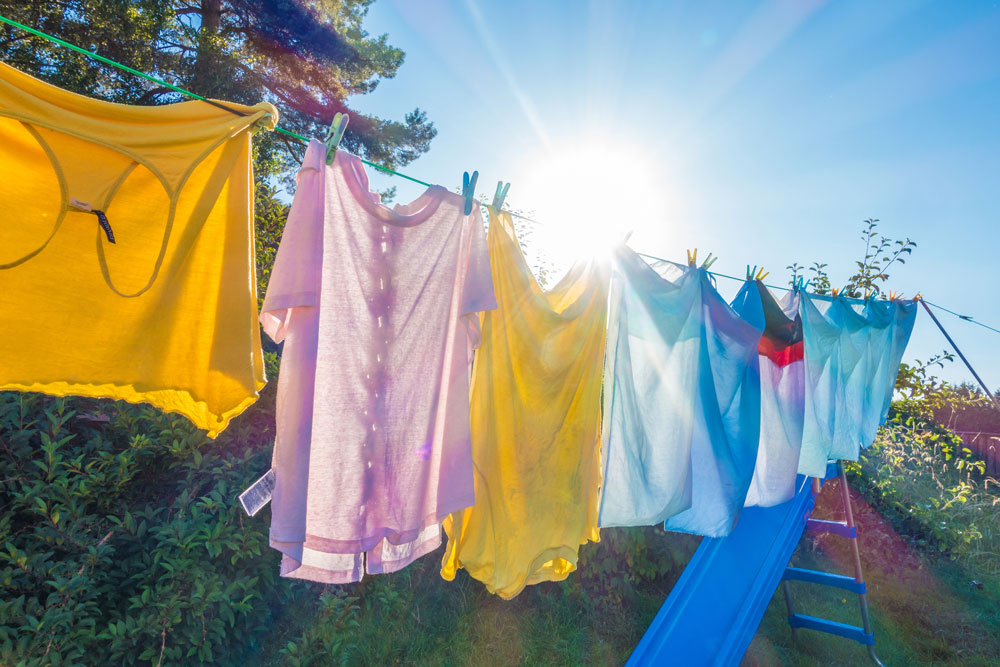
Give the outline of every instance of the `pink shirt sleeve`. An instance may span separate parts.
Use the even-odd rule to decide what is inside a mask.
[[[494,290],[486,236],[481,216],[477,208],[471,217],[470,223],[470,247],[463,290],[462,309],[462,315],[496,309],[497,305]]]
[[[470,229],[470,246],[462,295],[461,314],[466,321],[469,329],[469,343],[472,350],[478,349],[481,341],[481,332],[478,312],[496,309],[498,305],[495,296],[486,236],[479,208],[477,206],[469,221]]]
[[[265,332],[276,342],[282,342],[287,333],[295,308],[318,306],[322,271],[324,192],[323,188],[324,168],[324,145],[314,141],[309,147],[297,176],[298,188],[284,228],[281,240],[269,281],[260,317]]]

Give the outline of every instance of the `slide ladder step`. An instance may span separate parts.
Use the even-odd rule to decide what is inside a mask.
[[[857,526],[850,526],[843,522],[815,519],[809,518],[806,523],[806,530],[814,532],[824,532],[838,535],[842,537],[854,539],[858,537]]]
[[[788,617],[789,625],[793,628],[801,628],[810,629],[850,639],[867,646],[873,646],[875,642],[873,633],[866,633],[863,628],[833,621],[799,614],[793,614]]]
[[[837,574],[794,567],[786,567],[782,579],[790,581],[800,581],[835,587],[857,594],[866,594],[866,586],[864,581],[858,582],[853,577]]]

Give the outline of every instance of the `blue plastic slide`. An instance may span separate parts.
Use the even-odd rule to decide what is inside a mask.
[[[738,665],[756,631],[767,606],[799,541],[815,503],[811,478],[798,476],[795,498],[780,505],[766,508],[752,507],[744,509],[734,531],[726,538],[704,538],[702,542],[629,659],[626,665]]]

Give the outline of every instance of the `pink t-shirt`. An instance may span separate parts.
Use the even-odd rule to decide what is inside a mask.
[[[366,570],[370,574],[396,571],[440,545],[440,521],[450,513],[475,504],[469,423],[469,367],[479,340],[478,312],[496,308],[484,230],[478,205],[466,216],[463,198],[435,185],[410,204],[388,208],[371,191],[360,159],[340,150],[331,166],[325,164],[325,144],[312,141],[298,174],[298,187],[269,282],[261,316],[265,331],[277,342],[285,341],[278,384],[277,431],[273,463],[276,479],[272,502],[271,546],[283,552],[281,575],[332,583],[359,581]]]

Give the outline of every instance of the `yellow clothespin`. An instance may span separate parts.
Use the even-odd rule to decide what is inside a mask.
[[[831,295],[835,298],[839,296],[840,288],[832,288],[831,293]]]
[[[697,259],[697,247],[692,251],[687,249],[687,262],[689,266],[695,266]]]
[[[888,300],[891,301],[901,300],[903,297],[903,293],[890,290],[888,294]]]

